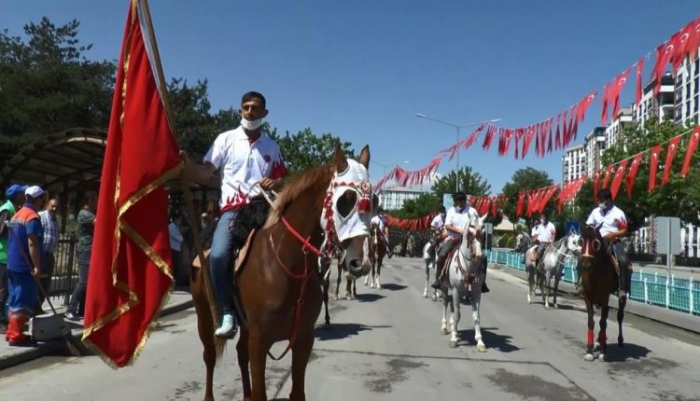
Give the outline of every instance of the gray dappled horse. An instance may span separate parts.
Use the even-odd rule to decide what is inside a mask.
[[[550,309],[549,298],[552,290],[551,281],[553,276],[555,281],[553,290],[553,306],[558,309],[557,297],[559,282],[560,282],[564,264],[568,258],[573,258],[577,259],[581,249],[580,235],[572,233],[551,244],[545,249],[542,259],[536,267],[535,260],[537,256],[537,244],[528,249],[525,254],[525,265],[528,276],[529,289],[528,292],[528,303],[532,304],[535,293],[535,286],[539,285],[542,296],[544,307]],[[545,294],[544,288],[546,282],[547,290]]]
[[[483,342],[480,325],[480,312],[481,286],[485,277],[484,260],[486,256],[482,247],[482,232],[484,220],[488,217],[488,213],[478,219],[474,228],[474,232],[470,232],[470,223],[463,234],[461,243],[449,261],[447,286],[442,289],[445,294],[443,298],[444,305],[441,329],[442,334],[451,334],[449,344],[453,348],[457,347],[457,341],[458,325],[461,317],[460,306],[460,300],[466,295],[470,297],[475,328],[475,337],[478,352],[486,352],[486,346]],[[447,311],[449,305],[451,311],[450,326],[447,326]],[[452,290],[450,298],[449,290]]]

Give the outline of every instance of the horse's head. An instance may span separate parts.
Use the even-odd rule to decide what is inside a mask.
[[[581,249],[581,268],[585,270],[590,269],[592,266],[594,261],[603,250],[603,240],[598,230],[594,227],[589,225],[582,230],[582,234],[578,241],[578,243]]]
[[[571,234],[567,236],[566,243],[566,247],[567,251],[571,253],[576,255],[580,253],[582,249],[581,242],[580,244],[581,237],[579,234],[571,233]]]
[[[345,265],[350,276],[359,277],[367,274],[371,267],[368,255],[368,241],[370,220],[373,208],[373,196],[368,171],[370,156],[369,147],[365,146],[361,151],[359,162],[346,157],[341,147],[337,145],[333,163],[335,171],[329,187],[324,206],[321,223],[327,234],[336,236],[340,248],[345,254]],[[330,233],[331,229],[335,233]]]

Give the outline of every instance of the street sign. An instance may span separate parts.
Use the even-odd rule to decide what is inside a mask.
[[[446,211],[453,207],[454,206],[454,202],[452,198],[453,196],[452,194],[445,193],[443,196],[442,203],[445,208]]]
[[[568,221],[566,222],[565,223],[565,235],[569,235],[571,233],[580,234],[580,227],[579,222],[575,221]]]
[[[681,225],[680,218],[674,217],[655,217],[656,235],[656,251],[658,254],[677,255],[681,253],[681,240],[680,227]]]

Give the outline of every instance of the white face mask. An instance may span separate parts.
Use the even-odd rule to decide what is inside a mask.
[[[241,117],[241,125],[245,130],[252,131],[256,130],[261,127],[262,123],[262,119],[253,120],[251,121]]]
[[[604,202],[600,203],[599,202],[599,207],[601,210],[605,210],[606,208],[606,203]]]

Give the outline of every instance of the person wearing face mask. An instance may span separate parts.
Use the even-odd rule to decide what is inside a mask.
[[[597,194],[598,207],[593,209],[586,222],[586,226],[592,226],[598,229],[606,244],[609,244],[614,258],[616,258],[620,271],[618,294],[619,299],[627,296],[628,286],[629,259],[627,254],[620,239],[627,231],[627,220],[624,212],[613,204],[611,191],[607,189],[603,189]],[[578,282],[576,287],[580,287],[580,273]]]
[[[231,264],[231,255],[235,253],[233,237],[230,227],[243,207],[250,204],[253,199],[259,197],[261,190],[279,190],[283,184],[282,180],[288,173],[279,145],[262,130],[263,120],[268,114],[265,97],[257,92],[247,92],[242,97],[240,110],[241,122],[239,128],[220,133],[205,156],[203,165],[190,163],[185,156],[185,173],[188,179],[206,185],[220,185],[221,195],[219,212],[220,216],[213,233],[210,260],[211,277],[215,296],[222,312],[222,320],[215,332],[216,337],[231,338],[237,333],[237,325],[233,312],[234,275],[230,268]],[[219,170],[220,182],[216,180],[214,173]]]
[[[377,209],[377,214],[371,219],[370,224],[379,226],[380,236],[386,248],[386,253],[389,259],[393,256],[393,252],[390,248],[388,240],[388,226],[386,222],[386,217],[382,208],[381,207]]]
[[[537,256],[536,267],[541,262],[544,252],[549,245],[553,242],[556,237],[556,228],[552,223],[548,221],[548,215],[544,211],[540,216],[540,224],[536,228],[534,239],[539,242],[537,250]]]
[[[445,207],[441,205],[436,212],[438,212],[431,222],[430,227],[431,233],[433,234],[430,239],[430,245],[427,250],[428,254],[432,257],[434,256],[434,252],[437,246],[443,238],[442,237],[444,226],[446,212]]]

